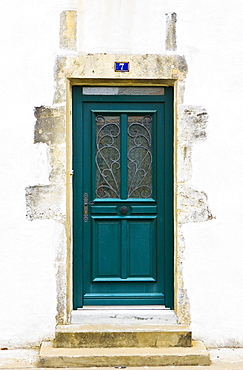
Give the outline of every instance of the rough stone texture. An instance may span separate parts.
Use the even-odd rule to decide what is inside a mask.
[[[65,224],[61,224],[60,222],[56,222],[55,227],[55,233],[59,236],[56,242],[57,244],[57,254],[55,263],[56,271],[56,297],[57,303],[56,318],[56,322],[62,324],[67,322],[67,310],[69,297],[68,292],[67,286],[68,276],[69,271],[67,267],[68,263],[67,253],[65,239],[66,241],[66,229]]]
[[[54,96],[53,101],[54,104],[63,103],[66,101],[66,77],[64,72],[68,58],[65,56],[57,56],[55,63],[54,70],[54,75],[55,83],[56,83]]]
[[[206,124],[208,119],[208,115],[205,109],[201,107],[191,106],[182,106],[179,107],[178,120],[178,134],[177,139],[178,147],[177,145],[178,153],[178,170],[177,174],[178,184],[178,206],[177,210],[178,214],[178,224],[182,224],[188,222],[200,222],[209,220],[213,218],[208,206],[208,202],[207,196],[203,191],[199,191],[185,184],[191,179],[192,173],[192,148],[193,144],[200,140],[206,140]]]
[[[40,219],[53,219],[60,222],[65,222],[65,194],[66,190],[65,183],[66,174],[65,165],[66,161],[65,130],[65,110],[63,106],[56,108],[41,106],[35,108],[35,112],[36,122],[34,132],[34,143],[44,142],[50,147],[49,154],[50,165],[51,169],[49,179],[50,185],[30,186],[26,188],[27,217],[29,220]]]
[[[174,51],[177,49],[176,40],[176,25],[177,17],[176,13],[167,13],[166,16],[166,35],[165,46],[166,50],[170,51]]]
[[[66,258],[59,263],[57,261],[56,283],[57,281],[57,307],[56,322],[60,324],[63,324],[68,322],[68,315],[67,311],[68,303],[67,301],[69,296],[68,297],[67,284],[67,273]]]
[[[206,194],[202,191],[198,191],[190,187],[182,186],[178,185],[178,210],[177,208],[178,215],[178,221],[180,225],[187,222],[201,222],[211,220],[213,217],[207,203],[208,199]]]
[[[243,366],[243,348],[223,348],[219,349],[213,349],[209,350],[210,356],[212,362],[210,366],[205,366],[201,368],[197,366],[190,366],[190,369],[186,366],[180,366],[179,370],[224,370],[228,369],[233,370],[242,370]],[[32,370],[36,370],[36,365],[38,358],[39,349],[15,349],[11,350],[9,349],[0,351],[0,368],[6,369],[21,368],[31,368]],[[163,367],[163,370],[173,370],[175,366],[170,366],[168,367]],[[127,370],[143,370],[140,368],[136,368],[127,368]],[[102,370],[108,370],[108,367],[103,367]],[[158,369],[153,369],[150,367],[151,370],[160,370]]]
[[[76,50],[77,44],[77,11],[73,11],[68,10],[70,11],[63,11],[60,16],[60,34],[59,32],[60,40],[60,48],[70,50]]]
[[[27,219],[32,220],[37,219],[52,219],[63,222],[65,221],[65,208],[64,210],[65,202],[65,188],[49,185],[44,186],[31,186],[26,188]]]
[[[181,106],[179,112],[179,121],[180,123],[179,130],[182,136],[180,141],[191,142],[203,139],[206,139],[206,126],[208,119],[208,115],[206,111],[203,107],[193,106]]]
[[[56,90],[54,99],[54,103],[63,103],[66,98],[66,77],[75,81],[82,78],[93,79],[103,79],[105,85],[109,82],[104,79],[115,79],[120,82],[121,79],[129,80],[132,85],[133,83],[132,79],[141,79],[141,84],[145,84],[146,80],[153,79],[156,85],[156,79],[164,79],[171,82],[172,85],[174,80],[182,80],[186,77],[187,71],[187,64],[185,58],[179,55],[130,55],[108,54],[88,54],[90,55],[66,56],[57,56],[55,68]],[[121,72],[114,72],[114,61],[125,60],[130,62],[130,70],[125,75]]]
[[[55,108],[49,107],[41,106],[35,108],[35,113],[36,121],[34,133],[34,143],[42,142],[52,146],[53,143],[58,144],[63,143],[65,139],[65,111],[64,107]]]
[[[164,81],[165,84],[173,85],[177,80],[178,92],[176,99],[178,104],[182,104],[183,100],[185,85],[184,81],[187,74],[187,63],[183,56],[174,54],[154,55],[130,55],[108,54],[90,54],[86,55],[64,56],[58,56],[56,60],[55,70],[56,90],[54,98],[54,104],[66,104],[67,88],[66,80],[70,79],[73,84],[78,83],[85,80],[87,84],[100,84],[114,86],[118,83],[124,86],[136,84],[141,80],[141,84],[155,85]],[[120,60],[127,60],[130,64],[130,71],[125,75],[120,72],[114,72],[114,62]],[[176,298],[178,302],[183,303],[187,302],[186,293],[180,288],[180,299]],[[189,320],[189,314],[184,314],[179,317],[180,322],[188,324]],[[189,308],[188,303],[184,308],[180,307],[180,312],[184,312]],[[180,287],[181,287],[183,279],[182,268],[181,271],[180,280],[181,282]],[[66,320],[61,319],[61,315],[58,315],[60,324]],[[182,295],[184,298],[182,301]]]
[[[49,185],[42,185],[30,186],[26,188],[26,201],[27,219],[31,221],[33,220],[52,219],[56,221],[54,233],[57,239],[55,242],[57,253],[55,265],[56,269],[57,310],[56,318],[56,322],[61,323],[67,322],[67,301],[69,296],[67,290],[67,261],[66,238],[65,228],[66,218],[66,118],[66,111],[64,106],[53,107],[41,106],[35,108],[35,112],[36,122],[34,130],[34,143],[46,143],[49,149],[48,156],[50,168],[49,179]]]
[[[139,348],[144,347],[191,347],[191,332],[188,328],[179,325],[175,326],[155,326],[127,325],[62,325],[57,327],[55,338],[55,347],[78,348],[93,347],[91,348],[100,347],[106,348],[113,347],[135,347]]]
[[[185,242],[181,227],[178,227],[177,234],[177,246],[178,250],[177,250],[175,262],[176,266],[176,278],[175,276],[177,288],[176,305],[176,311],[178,318],[179,323],[183,323],[185,325],[189,325],[191,320],[190,315],[190,303],[188,297],[187,291],[184,284],[183,271],[184,254],[185,246]]]
[[[193,342],[193,346],[189,348],[133,348],[54,348],[48,343],[43,343],[41,348],[38,366],[41,367],[91,367],[95,366],[100,367],[104,366],[108,367],[125,366],[180,366],[185,365],[189,366],[194,365],[210,365],[210,359],[209,354],[203,344],[199,342]]]
[[[49,152],[50,154],[50,163],[51,167],[50,176],[50,181],[52,184],[56,184],[58,185],[63,184],[63,186],[65,186],[66,174],[66,165],[65,161],[66,155],[66,146],[64,142],[63,144],[59,145],[52,145]]]
[[[184,319],[190,312],[186,288],[191,301],[192,329],[195,337],[202,338],[211,346],[243,345],[243,332],[240,324],[243,310],[242,282],[243,238],[242,219],[243,201],[241,168],[243,164],[242,146],[243,128],[241,118],[243,80],[240,76],[243,51],[241,37],[243,30],[242,13],[243,1],[199,1],[171,2],[155,0],[123,1],[105,0],[93,2],[89,0],[75,1],[46,0],[40,1],[21,0],[18,5],[8,0],[1,0],[2,43],[1,110],[1,172],[1,227],[1,329],[0,340],[3,346],[24,346],[36,344],[45,338],[53,338],[56,310],[55,257],[57,253],[53,240],[64,240],[59,250],[66,251],[69,238],[64,234],[58,236],[54,227],[64,225],[50,219],[26,222],[25,215],[24,187],[31,185],[49,185],[50,146],[44,143],[32,144],[34,118],[32,112],[34,106],[52,106],[54,92],[53,75],[54,57],[60,53],[58,40],[60,12],[77,7],[79,14],[79,51],[84,54],[90,53],[151,54],[162,54],[165,43],[165,12],[174,10],[177,14],[177,52],[184,55],[190,67],[186,83],[186,104],[204,105],[210,113],[209,140],[196,144],[193,148],[193,180],[188,187],[206,191],[212,211],[218,218],[210,222],[184,224],[177,232],[178,246],[177,251],[180,261],[177,292],[179,304],[177,310]],[[185,80],[176,81],[176,104],[183,104],[183,96],[180,90],[185,84]],[[186,241],[185,262],[183,255],[183,238],[179,235],[183,231]],[[65,91],[65,76],[59,80]],[[62,49],[61,53],[70,56],[72,52]],[[58,293],[62,298],[65,291],[58,288]],[[60,263],[59,274],[63,274],[64,270]],[[66,277],[60,276],[61,285]],[[183,286],[183,274],[186,279]]]
[[[178,111],[178,126],[177,139],[178,161],[178,167],[177,174],[179,183],[189,181],[191,177],[192,173],[192,165],[191,161],[192,149],[193,144],[200,140],[206,140],[206,126],[208,119],[208,115],[205,109],[201,107],[193,106],[186,106],[180,105]]]
[[[188,298],[187,291],[185,288],[183,278],[183,266],[185,245],[185,241],[183,236],[182,225],[189,222],[201,222],[211,220],[213,217],[208,205],[208,198],[205,192],[194,189],[189,182],[192,176],[192,153],[193,145],[200,140],[205,140],[207,136],[206,131],[208,116],[207,112],[203,107],[197,106],[190,106],[178,105],[177,137],[177,227],[178,225],[177,235],[178,247],[176,259],[177,279],[177,287],[178,291],[177,298],[177,314],[180,323],[186,324],[190,324],[190,304]]]

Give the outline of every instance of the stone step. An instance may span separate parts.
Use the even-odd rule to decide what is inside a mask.
[[[91,325],[74,325],[61,325],[57,326],[54,344],[55,347],[72,348],[82,348],[89,347],[93,348],[98,347],[108,348],[113,347],[135,347],[139,348],[144,347],[191,347],[191,332],[187,327],[180,325],[168,325],[164,326],[158,325],[157,326],[151,325],[142,326],[138,324],[128,325],[113,325],[109,324]]]
[[[202,366],[210,365],[210,357],[204,345],[199,342],[193,342],[192,347],[182,348],[99,348],[54,348],[50,342],[42,344],[40,352],[38,366],[41,367],[52,367],[56,368],[73,367],[116,367],[159,366]]]
[[[103,308],[99,306],[93,306],[95,307],[84,308],[71,311],[71,324],[111,324],[115,325],[124,324],[130,324],[143,323],[143,325],[177,325],[177,317],[174,311],[167,309],[162,306],[140,306],[140,308],[132,306],[128,307],[124,306],[113,307],[109,306],[103,306]]]

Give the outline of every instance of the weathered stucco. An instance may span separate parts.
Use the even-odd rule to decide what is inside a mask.
[[[77,11],[73,11],[68,10],[70,11],[63,11],[60,16],[60,30],[59,34],[60,40],[60,48],[63,49],[72,50],[76,50],[77,46]]]
[[[141,84],[145,84],[146,80],[152,80],[156,85],[156,79],[165,80],[164,82],[171,84],[178,79],[183,81],[187,73],[187,65],[184,57],[179,55],[147,55],[93,54],[88,55],[66,56],[58,56],[56,60],[55,70],[56,90],[54,98],[54,104],[63,104],[66,100],[66,79],[71,80],[73,84],[80,83],[80,79],[88,79],[84,84],[93,84],[94,79],[100,79],[95,83],[102,84],[114,84],[122,79],[124,84],[129,84],[125,81],[130,81],[130,84],[134,84],[134,80],[141,80]],[[130,64],[130,70],[125,75],[121,72],[114,72],[114,61],[127,60]],[[152,82],[149,81],[146,83],[151,84]]]
[[[26,187],[26,201],[27,219],[30,220],[52,219],[57,222],[59,240],[57,244],[56,269],[57,308],[56,320],[59,324],[67,322],[67,301],[69,297],[67,293],[67,285],[68,279],[67,274],[71,272],[67,268],[67,255],[66,232],[65,228],[67,219],[66,214],[66,125],[65,116],[66,112],[65,108],[61,106],[57,108],[41,106],[35,108],[36,123],[34,129],[34,143],[44,143],[48,145],[49,149],[49,163],[50,167],[49,176],[49,185],[37,185]]]
[[[70,192],[72,188],[66,188],[65,183],[66,164],[71,161],[72,153],[64,151],[66,141],[65,132],[70,130],[71,121],[65,121],[66,114],[65,109],[71,110],[67,103],[68,96],[70,92],[67,88],[69,83],[108,85],[123,84],[121,85],[158,84],[171,85],[176,87],[175,102],[176,111],[178,115],[175,119],[176,128],[175,135],[177,144],[175,155],[175,182],[175,217],[176,223],[175,228],[177,244],[175,250],[175,291],[176,311],[180,322],[190,324],[190,307],[183,279],[183,261],[184,241],[181,229],[181,225],[186,222],[199,222],[213,218],[208,208],[206,194],[186,185],[187,181],[191,179],[191,160],[192,146],[197,140],[206,138],[206,122],[208,117],[204,108],[182,105],[187,71],[187,63],[183,56],[167,53],[160,55],[125,55],[113,54],[64,55],[56,57],[55,73],[56,88],[53,107],[36,107],[35,115],[37,119],[35,127],[34,143],[42,142],[47,144],[50,148],[50,163],[51,167],[50,180],[50,185],[42,186],[34,186],[26,188],[27,212],[28,220],[50,218],[63,223],[67,220],[65,212],[65,192]],[[57,276],[58,307],[57,322],[62,323],[67,321],[70,307],[71,287],[68,283],[68,277],[71,273],[69,266],[59,268]],[[60,43],[62,48],[73,48],[76,40],[72,32],[75,28],[75,12],[62,12],[60,19]],[[176,13],[167,13],[166,18],[166,50],[171,51],[176,50]],[[114,61],[127,60],[130,65],[129,72],[125,75],[121,72],[114,72]],[[66,248],[67,255],[71,257],[71,238],[68,244],[64,239],[60,244],[61,248]],[[72,215],[69,222],[65,224],[69,230],[72,226]],[[69,292],[64,293],[62,286],[69,286]],[[73,23],[68,33],[69,23]]]
[[[64,206],[66,189],[64,176],[66,163],[71,160],[72,153],[63,151],[60,156],[59,149],[65,142],[65,130],[69,131],[71,121],[65,121],[65,109],[69,92],[67,83],[113,85],[119,84],[126,85],[142,84],[155,85],[161,84],[176,86],[175,104],[178,115],[175,119],[176,128],[175,135],[177,142],[175,169],[177,183],[175,189],[175,195],[177,207],[174,213],[178,213],[176,229],[178,244],[175,249],[176,263],[175,275],[176,309],[180,323],[188,324],[190,320],[190,309],[187,294],[183,280],[183,258],[184,242],[180,227],[184,222],[198,222],[207,220],[212,217],[208,207],[206,194],[186,185],[191,176],[191,158],[192,146],[197,140],[206,138],[206,122],[208,117],[204,108],[182,105],[185,82],[187,71],[187,64],[184,57],[176,54],[152,55],[130,55],[92,54],[90,55],[63,56],[57,57],[55,69],[56,90],[53,107],[40,107],[36,109],[35,142],[46,142],[50,147],[51,185],[43,187],[31,187],[27,189],[27,214],[29,219],[52,218],[60,222],[65,222],[65,213]],[[65,316],[63,308],[67,301],[61,291],[58,301],[58,323],[65,322],[68,316],[68,306]],[[130,70],[125,76],[120,72],[114,72],[114,62],[122,59],[130,62]],[[62,287],[65,274],[63,270],[63,274],[58,274],[57,286]],[[67,245],[63,242],[67,249],[67,255],[71,254],[72,244]],[[65,227],[72,228],[72,221]],[[61,177],[57,175],[61,168]],[[71,298],[71,290],[67,296]],[[67,266],[68,275],[71,271]],[[171,21],[175,21],[174,14]],[[66,109],[71,110],[70,105]]]
[[[204,192],[192,188],[191,185],[187,185],[187,182],[192,178],[192,154],[193,144],[200,140],[206,140],[206,126],[208,118],[208,115],[205,109],[201,107],[180,105],[178,112],[178,138],[177,142],[178,154],[177,172],[178,190],[177,197],[178,195],[178,224],[182,225],[187,222],[200,222],[212,219],[213,217],[208,207],[208,201],[207,196]]]
[[[53,338],[56,322],[68,322],[71,298],[72,237],[71,232],[71,151],[71,84],[155,84],[174,85],[176,121],[175,156],[176,203],[176,293],[177,313],[181,322],[190,322],[194,338],[204,340],[208,346],[243,346],[242,320],[243,304],[242,239],[243,196],[242,183],[242,146],[243,126],[241,120],[243,80],[240,76],[243,51],[240,35],[243,31],[242,2],[238,0],[197,1],[125,0],[81,0],[43,0],[38,2],[1,0],[1,47],[1,112],[1,203],[0,216],[1,226],[0,277],[1,281],[0,320],[1,329],[0,342],[2,347],[38,345],[42,340]],[[115,73],[113,67],[115,59],[123,60],[130,59],[131,67],[129,74]],[[176,22],[171,17],[172,13],[177,13]],[[178,50],[168,50],[172,46]]]
[[[49,146],[58,144],[65,143],[65,111],[64,107],[54,108],[46,107],[42,106],[40,107],[36,107],[34,113],[36,118],[36,122],[34,132],[34,143],[42,142],[48,144]]]
[[[183,224],[190,222],[202,222],[212,219],[213,217],[209,208],[207,196],[205,192],[194,189],[190,183],[192,175],[192,157],[193,145],[200,140],[205,140],[207,136],[206,131],[206,126],[208,118],[208,114],[204,108],[197,106],[186,106],[179,103],[178,108],[177,135],[177,162],[176,166],[177,172],[177,191],[176,195],[177,203],[177,236],[178,246],[176,258],[177,270],[176,278],[178,291],[177,300],[177,314],[181,323],[190,324],[191,319],[190,312],[190,303],[184,281],[184,273],[183,269],[184,263],[185,241],[182,228]]]
[[[176,13],[167,13],[166,16],[166,33],[165,46],[166,50],[170,51],[174,51],[177,49],[176,40],[176,23],[177,17]]]
[[[54,219],[54,220],[65,224],[66,216],[65,196],[66,196],[65,188],[66,174],[66,158],[65,111],[64,107],[54,108],[41,106],[36,108],[35,111],[36,122],[34,132],[34,143],[46,143],[49,148],[49,163],[51,169],[49,175],[49,185],[39,185],[29,186],[26,190],[27,216],[29,220],[40,219]]]
[[[65,187],[53,185],[37,186],[31,186],[26,188],[27,216],[29,220],[40,219],[52,219],[56,220],[60,222],[65,222]]]

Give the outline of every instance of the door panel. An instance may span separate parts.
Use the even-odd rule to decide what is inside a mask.
[[[151,281],[156,281],[156,248],[154,248],[156,236],[155,237],[156,225],[156,217],[150,220],[146,220],[132,221],[128,222],[128,277],[137,277],[142,280]]]
[[[164,304],[173,307],[173,164],[172,89],[164,88],[164,96],[83,96],[81,87],[74,87],[73,104],[74,189],[74,308],[90,305]]]
[[[101,278],[104,282],[106,277],[120,277],[121,254],[120,249],[121,245],[120,240],[121,232],[120,227],[120,223],[113,220],[99,220],[93,218],[93,235],[92,240],[93,244],[92,253],[93,281],[98,281],[97,278]],[[112,235],[112,238],[109,236]]]

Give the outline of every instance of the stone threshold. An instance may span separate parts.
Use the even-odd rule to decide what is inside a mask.
[[[71,312],[70,321],[71,324],[112,324],[116,325],[121,324],[129,324],[127,325],[138,323],[144,325],[176,325],[178,321],[177,317],[174,311],[166,308],[163,306],[91,306],[78,309]]]

